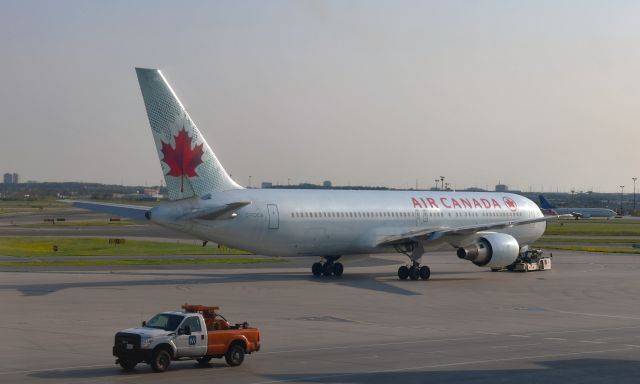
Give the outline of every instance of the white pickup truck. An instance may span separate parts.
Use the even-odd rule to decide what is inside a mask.
[[[116,333],[113,349],[113,355],[117,357],[116,363],[126,370],[132,370],[139,362],[146,362],[157,372],[162,372],[166,370],[172,360],[195,359],[202,364],[206,364],[213,358],[220,358],[225,357],[227,363],[231,366],[237,366],[243,362],[245,354],[260,350],[260,334],[258,328],[250,328],[247,323],[232,325],[216,311],[218,307],[185,304],[182,311],[158,313],[147,322],[143,322],[141,327],[126,329]]]

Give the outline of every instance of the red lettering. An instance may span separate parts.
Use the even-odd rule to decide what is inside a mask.
[[[438,206],[433,198],[427,198],[427,200],[429,203],[431,208],[438,208]]]
[[[412,197],[413,208],[422,208],[422,206],[419,201],[415,198]]]
[[[454,198],[450,199],[452,200],[452,205],[455,207],[462,208],[462,207],[458,201]]]
[[[448,200],[444,197],[440,199],[441,202],[443,206],[445,206],[447,208],[451,208],[451,206],[446,203],[446,200]]]
[[[474,204],[474,207],[482,208],[482,206],[475,198],[472,200]]]
[[[468,199],[462,198],[460,198],[461,203],[462,201],[463,206],[470,208],[473,208],[471,204]]]
[[[491,208],[491,204],[490,203],[487,199],[483,198],[481,198],[481,201],[484,206],[486,209],[490,209]]]
[[[501,207],[499,203],[494,199],[492,199],[493,206],[498,208],[501,209]]]
[[[424,199],[425,198],[420,198],[420,200],[422,203],[424,207],[424,208],[428,208],[428,206]]]

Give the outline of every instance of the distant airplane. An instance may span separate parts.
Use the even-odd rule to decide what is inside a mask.
[[[89,202],[74,202],[74,206],[146,221],[196,236],[204,241],[211,241],[264,255],[285,256],[314,256],[322,259],[312,265],[313,275],[342,276],[344,266],[337,260],[355,255],[396,252],[406,255],[411,263],[398,268],[399,279],[428,279],[431,273],[429,266],[419,264],[425,252],[451,246],[457,248],[457,256],[481,267],[500,268],[512,264],[521,252],[544,233],[547,219],[559,216],[544,216],[536,204],[525,197],[509,193],[463,192],[245,189],[232,180],[193,122],[160,70],[136,68],[136,70],[150,125],[171,201],[152,208],[139,206]]]
[[[556,207],[550,203],[549,204],[548,200],[540,193],[539,198],[542,209],[547,211],[550,214],[568,214],[573,215],[576,219],[580,218],[603,217],[608,218],[617,216],[616,212],[610,209],[604,208],[574,208],[570,207],[560,208]]]

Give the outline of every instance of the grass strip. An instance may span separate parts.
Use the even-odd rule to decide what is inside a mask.
[[[71,267],[94,266],[143,266],[147,265],[151,266],[164,265],[213,265],[217,264],[232,265],[267,263],[282,263],[290,261],[283,258],[266,258],[262,257],[248,258],[244,258],[205,258],[183,259],[155,259],[133,260],[122,259],[110,260],[52,260],[8,261],[4,261],[0,262],[0,267]]]
[[[79,221],[55,221],[55,224],[48,222],[31,223],[27,224],[22,224],[16,225],[16,227],[27,228],[58,227],[86,227],[109,226],[123,226],[139,224],[141,223],[131,220],[110,221],[105,219],[106,220]]]
[[[568,238],[546,238],[544,237],[540,239],[540,242],[545,243],[579,243],[602,244],[627,244],[640,243],[640,238],[636,239],[626,238],[592,238],[588,237]]]
[[[183,255],[250,255],[251,253],[226,247],[219,248],[214,246],[203,247],[200,245],[192,244],[135,240],[125,239],[125,244],[115,245],[109,244],[108,239],[104,238],[73,238],[51,237],[25,237],[0,237],[0,255],[23,257],[72,256],[160,256]],[[58,251],[53,251],[54,245],[58,247]]]
[[[576,245],[560,245],[544,243],[536,243],[532,246],[547,249],[551,249],[573,251],[591,252],[610,253],[635,254],[640,254],[640,249],[632,248],[623,248],[601,247],[584,246]]]
[[[549,223],[545,232],[545,235],[570,235],[613,236],[640,236],[640,225],[634,224],[616,224],[602,223],[604,224],[594,223],[579,224],[573,223],[564,223],[560,224],[554,223]]]

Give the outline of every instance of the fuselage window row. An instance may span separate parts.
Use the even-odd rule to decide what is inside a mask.
[[[412,211],[408,212],[291,212],[291,218],[406,218],[415,218],[419,213]],[[517,217],[522,216],[522,212],[481,212],[483,213],[463,211],[465,212],[455,212],[455,217],[510,217]],[[428,217],[444,217],[444,212],[428,212]],[[447,216],[451,216],[451,212],[449,212]]]

